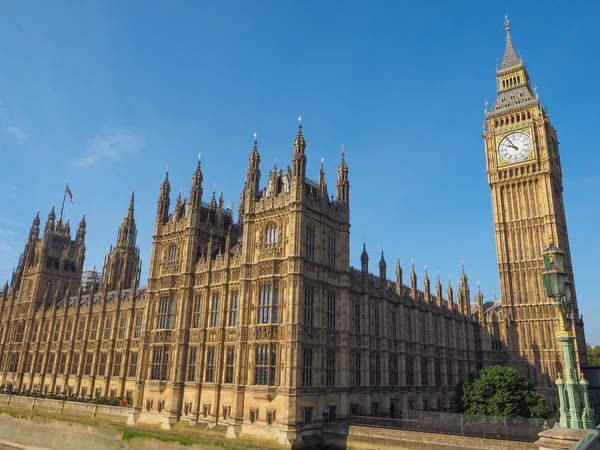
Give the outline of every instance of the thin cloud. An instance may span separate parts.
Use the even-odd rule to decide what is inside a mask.
[[[20,225],[20,224],[9,219],[2,217],[0,217],[0,223],[8,225]]]
[[[15,125],[11,125],[7,127],[7,129],[8,133],[15,137],[17,140],[21,141],[26,139],[30,136],[28,134],[24,132],[21,128]]]
[[[88,141],[83,156],[75,161],[76,167],[90,167],[99,160],[106,159],[117,161],[121,159],[125,154],[138,152],[143,145],[143,137],[135,132],[121,128],[107,127],[93,138]]]

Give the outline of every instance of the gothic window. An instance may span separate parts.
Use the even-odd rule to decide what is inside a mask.
[[[226,354],[225,380],[225,383],[229,384],[234,383],[235,365],[235,347],[227,347]]]
[[[304,292],[304,303],[303,307],[304,317],[304,325],[313,326],[313,319],[314,297],[314,291],[312,287],[305,287]]]
[[[333,330],[336,328],[336,300],[335,293],[331,292],[327,292],[327,308],[326,310],[327,328]]]
[[[188,361],[188,367],[187,380],[188,382],[192,382],[196,381],[196,370],[197,352],[197,348],[193,347],[192,346],[189,350]]]
[[[98,370],[98,375],[101,376],[105,376],[106,374],[107,354],[106,352],[101,352],[100,355]]]
[[[420,328],[421,342],[422,344],[426,344],[427,340],[426,326],[426,322],[425,317],[421,317],[421,330]]]
[[[168,366],[169,351],[169,347],[165,345],[166,346],[159,346],[154,348],[153,355],[151,374],[151,380],[160,380],[164,381],[167,380]]]
[[[379,337],[380,313],[379,305],[376,301],[373,305],[372,327],[372,332],[374,337]]]
[[[157,329],[172,329],[173,325],[174,301],[174,296],[172,295],[168,298],[164,298],[160,299],[159,304],[159,309],[157,317]]]
[[[128,317],[124,316],[120,318],[119,338],[119,339],[123,339],[126,338],[127,330],[127,318]]]
[[[335,387],[335,380],[336,358],[336,351],[333,349],[329,349],[326,353],[325,383],[326,387]]]
[[[397,355],[393,354],[390,359],[390,381],[389,381],[391,386],[398,386],[399,382],[398,373],[398,359]]]
[[[86,352],[86,357],[84,369],[84,375],[91,375],[93,360],[93,354],[92,352],[88,352],[87,354]]]
[[[137,373],[138,352],[134,352],[130,354],[129,365],[128,376],[131,377],[136,377]]]
[[[134,337],[136,339],[141,337],[141,331],[143,318],[143,314],[139,312],[136,316],[135,320]]]
[[[60,337],[60,334],[62,322],[59,320],[58,319],[55,323],[53,338],[53,341],[58,341]]]
[[[85,325],[85,318],[80,318],[78,324],[77,336],[77,340],[82,340],[84,339]]]
[[[304,407],[303,410],[303,420],[305,424],[309,424],[313,422],[313,408],[311,407]]]
[[[111,335],[112,327],[112,322],[113,318],[111,317],[106,317],[105,322],[104,332],[103,335],[103,339],[110,339]]]
[[[335,268],[336,264],[336,239],[335,235],[331,234],[328,236],[327,257],[328,263],[331,268]]]
[[[276,223],[272,223],[267,226],[265,233],[265,243],[267,248],[271,248],[278,247],[279,233],[279,229]]]
[[[19,354],[15,352],[11,354],[9,362],[9,366],[8,371],[11,372],[16,372],[17,370],[19,359]]]
[[[201,324],[201,314],[202,300],[201,296],[197,296],[194,301],[192,323],[192,328],[200,328]]]
[[[175,262],[177,259],[178,255],[178,251],[177,247],[173,245],[174,246],[170,246],[168,252],[168,262]]]
[[[64,340],[66,341],[70,341],[71,339],[73,327],[73,319],[68,319],[66,327],[65,336]]]
[[[312,370],[313,356],[313,352],[311,348],[304,348],[302,355],[302,386],[307,387],[312,386]]]
[[[25,327],[23,323],[17,323],[16,328],[15,338],[15,342],[23,342],[24,328]]]
[[[413,339],[412,317],[412,312],[407,310],[406,315],[406,337],[408,341],[412,341]]]
[[[210,327],[214,328],[219,326],[219,322],[218,318],[219,312],[219,296],[218,294],[214,294],[212,298],[211,306],[210,323]]]
[[[428,363],[426,356],[422,356],[421,359],[421,383],[424,387],[429,385],[429,379],[428,374],[429,376]]]
[[[78,372],[81,355],[80,353],[74,353],[72,357],[71,367],[70,374],[75,375],[77,375]]]
[[[271,386],[275,385],[276,355],[276,345],[272,344],[273,345],[258,345],[256,348],[255,357],[255,374],[254,385],[266,385]]]
[[[434,365],[435,381],[436,386],[441,386],[442,384],[442,380],[441,363],[440,359],[436,358],[434,361]]]
[[[306,227],[306,261],[315,261],[315,231],[310,225]]]
[[[216,352],[215,347],[209,347],[207,350],[207,355],[206,372],[205,381],[210,383],[214,383],[215,363],[216,356],[215,354]]]
[[[38,321],[34,323],[32,333],[32,342],[37,342],[39,330],[40,328],[40,322]],[[1,335],[1,330],[0,332],[0,337]]]
[[[361,355],[359,351],[351,352],[351,385],[356,387],[361,385]]]
[[[229,326],[234,327],[238,325],[238,314],[239,300],[239,296],[238,292],[234,291],[231,295],[230,309],[229,314]]]
[[[38,352],[37,356],[35,372],[39,374],[43,373],[42,372],[43,366],[43,362],[44,356],[42,352]]]
[[[353,329],[354,333],[360,333],[360,300],[358,299],[354,299],[352,300],[353,304],[352,315]]]
[[[391,307],[390,308],[391,330],[392,339],[397,339],[397,321],[396,312],[393,306]]]
[[[273,285],[269,284],[262,285],[260,288],[259,297],[258,320],[258,324],[278,323],[278,309],[279,291],[278,284],[274,283]]]
[[[492,331],[492,350],[495,351],[500,351],[501,349],[501,345],[500,328],[498,323],[494,322],[492,326],[493,330]]]
[[[380,356],[378,352],[372,352],[371,361],[371,386],[380,386],[381,380]]]
[[[90,339],[92,340],[96,340],[97,338],[99,322],[99,319],[96,317],[94,317],[92,321],[91,328]]]
[[[54,373],[55,367],[54,369],[55,355],[54,353],[50,353],[48,356],[48,362],[47,366],[46,373]]]
[[[115,377],[120,377],[121,373],[122,359],[122,353],[118,352],[120,353],[114,353],[113,371],[112,376]]]
[[[406,361],[405,359],[406,367],[406,385],[409,386],[413,386],[414,384],[414,365],[413,356],[411,355],[406,355]]]

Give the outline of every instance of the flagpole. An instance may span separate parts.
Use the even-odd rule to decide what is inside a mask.
[[[67,179],[65,190],[64,188],[64,192],[63,199],[61,209],[60,216],[59,216],[62,221],[62,218],[64,207],[66,196],[67,189],[68,185],[68,181]]]

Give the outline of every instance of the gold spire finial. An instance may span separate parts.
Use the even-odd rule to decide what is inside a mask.
[[[548,245],[550,246],[554,245],[554,239],[552,234],[550,233],[548,237]]]
[[[505,23],[505,29],[507,32],[510,31],[510,22],[508,18],[508,15],[505,15],[505,20],[504,25]]]

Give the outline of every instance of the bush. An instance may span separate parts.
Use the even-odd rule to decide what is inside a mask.
[[[533,385],[512,368],[505,366],[493,365],[476,374],[472,374],[456,388],[456,404],[458,409],[466,415],[475,416],[514,417],[531,418],[549,418],[550,410],[547,405],[545,397],[534,389]]]

